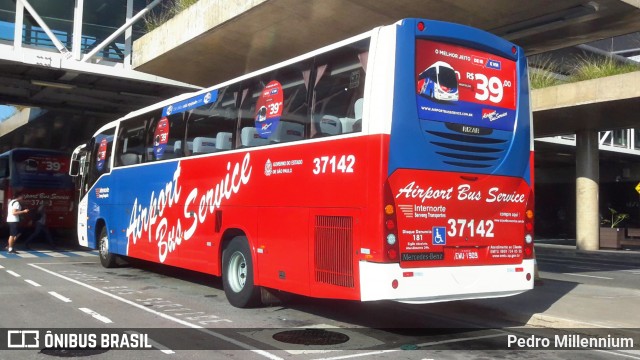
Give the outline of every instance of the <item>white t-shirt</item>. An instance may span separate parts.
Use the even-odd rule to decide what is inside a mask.
[[[16,200],[11,200],[9,203],[9,207],[8,211],[7,222],[19,222],[19,215],[14,215],[12,214],[14,210],[20,211],[21,207],[20,203]]]

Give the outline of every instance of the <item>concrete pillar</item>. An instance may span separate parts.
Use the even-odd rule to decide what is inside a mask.
[[[599,250],[599,245],[599,143],[598,132],[594,130],[582,130],[576,134],[576,241],[577,249],[582,250]]]

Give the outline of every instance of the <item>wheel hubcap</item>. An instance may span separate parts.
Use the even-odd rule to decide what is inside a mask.
[[[229,284],[232,290],[237,293],[241,291],[244,287],[246,283],[247,275],[247,267],[246,260],[243,254],[239,252],[234,252],[231,256],[228,269],[229,273]]]
[[[101,257],[106,258],[108,254],[108,239],[107,237],[103,237],[101,240],[100,245],[100,253]]]

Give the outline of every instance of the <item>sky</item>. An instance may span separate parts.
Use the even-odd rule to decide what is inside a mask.
[[[0,122],[9,117],[14,113],[15,109],[14,107],[10,106],[0,105]]]

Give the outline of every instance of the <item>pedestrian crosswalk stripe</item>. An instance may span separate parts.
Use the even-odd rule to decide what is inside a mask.
[[[31,258],[48,258],[53,257],[57,258],[68,257],[88,257],[97,256],[98,254],[97,250],[85,251],[73,251],[59,250],[61,251],[49,250],[38,251],[36,250],[18,250],[18,254],[9,253],[5,251],[0,252],[0,259],[8,259]]]
[[[64,253],[60,252],[51,251],[51,252],[46,253],[51,257],[70,257]]]
[[[19,254],[21,258],[32,258],[39,257],[35,254],[26,252],[20,252],[20,254]]]
[[[65,253],[72,254],[74,256],[89,257],[98,255],[98,252],[95,250],[91,250],[93,251],[69,251]]]

